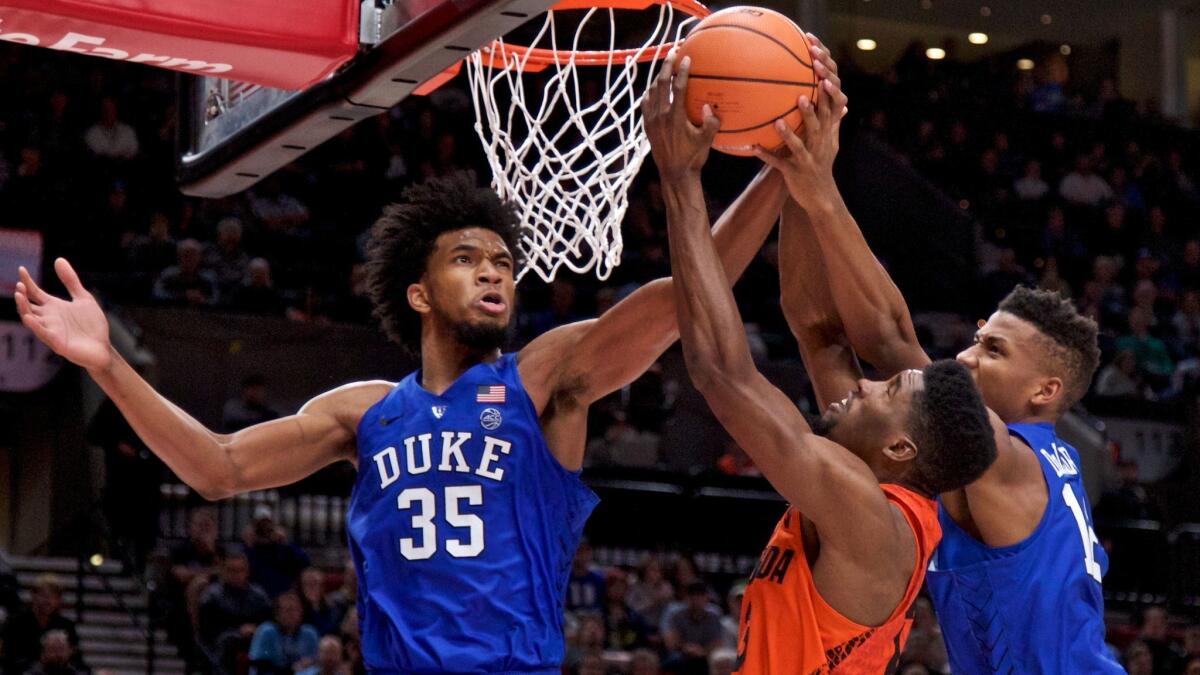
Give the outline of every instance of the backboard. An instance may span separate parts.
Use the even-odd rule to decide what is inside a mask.
[[[388,110],[425,83],[475,50],[550,8],[553,0],[363,0],[360,5],[360,48],[358,54],[336,73],[304,90],[292,91],[206,76],[180,74],[177,179],[184,194],[218,198],[241,191],[358,122]]]

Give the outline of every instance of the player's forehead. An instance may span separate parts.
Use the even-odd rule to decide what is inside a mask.
[[[1015,347],[1021,346],[1038,337],[1038,329],[1028,322],[1010,313],[1002,311],[996,311],[985,321],[981,321],[976,332],[976,337],[982,341],[990,339],[1009,343]]]
[[[506,254],[511,256],[508,246],[502,237],[495,231],[485,227],[478,226],[453,230],[442,233],[435,242],[437,250],[445,252],[470,249],[479,250],[488,255]]]

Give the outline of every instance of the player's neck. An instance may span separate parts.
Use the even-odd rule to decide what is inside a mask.
[[[439,395],[451,386],[465,371],[481,362],[490,362],[500,358],[501,352],[499,347],[483,352],[468,347],[452,337],[432,331],[426,331],[422,337],[421,358],[421,386],[430,392]]]

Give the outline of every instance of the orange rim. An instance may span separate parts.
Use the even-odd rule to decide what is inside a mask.
[[[578,65],[589,66],[604,66],[614,63],[622,63],[631,58],[643,63],[656,60],[664,56],[681,42],[673,40],[654,47],[636,48],[609,51],[601,50],[590,51],[558,50],[512,45],[497,40],[480,51],[480,57],[488,60],[491,68],[508,68],[511,63],[522,64],[522,72],[537,72],[551,65],[573,62]],[[711,14],[711,10],[696,0],[560,0],[549,11],[582,10],[595,8],[637,10],[643,10],[655,5],[668,5],[676,10],[697,18],[702,18]]]

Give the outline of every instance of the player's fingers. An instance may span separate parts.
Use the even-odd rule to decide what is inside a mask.
[[[671,81],[673,77],[675,68],[675,53],[673,50],[666,58],[663,63],[659,75],[657,84],[656,109],[656,114],[662,115],[663,111],[667,110],[670,102],[670,93]]]
[[[775,122],[775,128],[786,147],[794,156],[801,157],[805,157],[809,154],[804,142],[793,130],[792,131],[782,119]]]
[[[712,140],[720,129],[720,120],[715,115],[710,105],[706,103],[702,109],[702,134],[710,145]]]
[[[78,299],[82,297],[86,297],[88,293],[74,269],[66,259],[60,257],[55,260],[54,264],[56,272],[59,278],[63,283],[72,299]]]
[[[783,171],[786,166],[786,161],[758,145],[753,146],[753,154],[765,164],[775,170]]]
[[[832,58],[831,52],[825,44],[814,34],[810,32],[807,35],[811,44],[810,51],[814,56],[824,62],[827,67],[836,74],[838,69],[836,62]]]
[[[677,118],[684,115],[684,104],[685,96],[690,70],[690,56],[685,56],[680,60],[672,85],[672,112]]]
[[[27,290],[28,299],[34,303],[42,303],[49,299],[48,294],[44,292],[32,278],[28,271],[23,265],[18,268],[18,278],[25,286]]]
[[[33,305],[29,301],[26,292],[20,283],[18,283],[14,295],[14,299],[19,317],[28,314],[32,314]]]
[[[836,116],[844,106],[844,103],[838,104],[837,99],[840,94],[839,91],[831,80],[822,80],[819,85],[821,92],[819,97],[820,101],[817,112],[823,129],[824,128],[841,117]]]
[[[808,97],[803,95],[799,97],[798,105],[803,121],[803,128],[805,139],[810,141],[814,138],[816,133],[821,130],[821,124],[818,118],[812,102]]]
[[[21,312],[19,315],[22,322],[34,335],[44,342],[48,342],[48,334],[45,321],[42,317],[36,316],[30,312]]]

